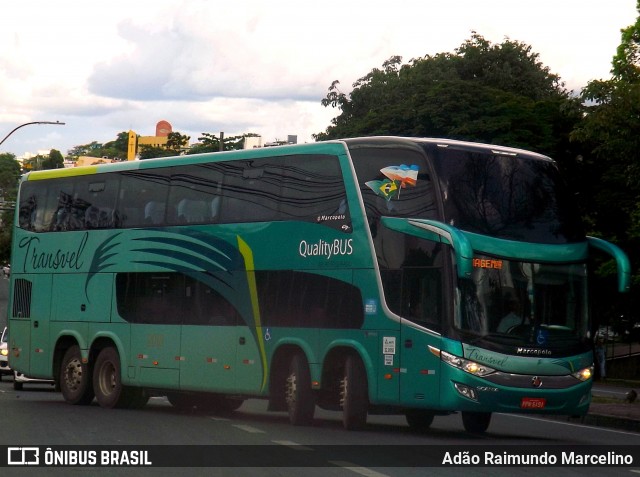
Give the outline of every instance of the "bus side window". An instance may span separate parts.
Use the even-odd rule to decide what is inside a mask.
[[[165,204],[157,201],[150,201],[145,205],[144,220],[145,223],[151,225],[158,225],[163,223],[165,212]]]

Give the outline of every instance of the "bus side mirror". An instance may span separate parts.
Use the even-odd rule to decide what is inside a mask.
[[[618,282],[618,291],[622,293],[630,291],[631,271],[630,261],[624,251],[614,244],[598,238],[588,236],[587,240],[590,246],[605,252],[614,258],[617,264]]]
[[[399,232],[416,236],[433,241],[438,241],[452,246],[456,255],[457,274],[459,278],[471,278],[473,269],[473,250],[470,242],[463,232],[456,228],[441,222],[433,220],[421,219],[409,219],[389,217],[381,217],[382,224],[386,227]]]
[[[465,278],[469,279],[472,277],[473,265],[473,249],[471,243],[465,234],[460,230],[455,227],[449,225],[438,221],[422,219],[423,220],[409,220],[410,224],[430,231],[435,233],[442,238],[441,242],[451,244],[456,254],[456,259],[457,273],[459,278]]]

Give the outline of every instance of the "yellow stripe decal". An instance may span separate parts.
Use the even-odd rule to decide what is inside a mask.
[[[98,166],[85,166],[87,167],[82,167],[63,169],[55,169],[31,172],[27,177],[28,181],[36,180],[40,180],[65,177],[88,175],[96,174],[98,170]]]
[[[239,236],[237,236],[239,251],[243,255],[247,277],[254,320],[262,364],[263,372],[263,378],[261,391],[265,389],[267,380],[267,366],[266,353],[264,345],[257,289],[255,277],[255,271],[252,250],[244,240]]]

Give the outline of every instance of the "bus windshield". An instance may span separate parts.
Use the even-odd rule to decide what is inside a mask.
[[[497,344],[546,348],[553,350],[565,350],[586,340],[588,331],[587,294],[587,273],[585,264],[546,264],[492,259],[488,257],[474,258],[474,269],[472,280],[464,279],[459,280],[458,293],[458,305],[454,326],[463,333],[473,335],[480,339]]]

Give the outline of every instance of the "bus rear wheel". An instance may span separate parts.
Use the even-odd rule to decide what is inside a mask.
[[[311,385],[311,381],[309,367],[305,357],[301,353],[297,353],[291,359],[288,373],[285,384],[285,399],[291,424],[298,426],[311,424],[313,420],[315,409],[315,401]]]
[[[86,363],[83,363],[79,346],[75,345],[68,348],[64,355],[60,371],[60,390],[64,399],[67,403],[85,405],[89,404],[93,401],[94,395],[89,369]]]
[[[492,414],[487,412],[467,412],[463,411],[462,416],[463,424],[466,431],[474,433],[484,433],[488,428],[491,420]]]
[[[121,381],[121,371],[119,354],[113,347],[108,347],[100,351],[94,367],[93,382],[93,386],[96,398],[100,406],[106,408],[127,407],[130,396],[126,391]]]
[[[343,376],[340,385],[340,402],[343,412],[343,427],[348,430],[358,430],[363,428],[366,424],[368,408],[368,390],[366,374],[363,363],[357,356],[349,355],[345,360]]]

